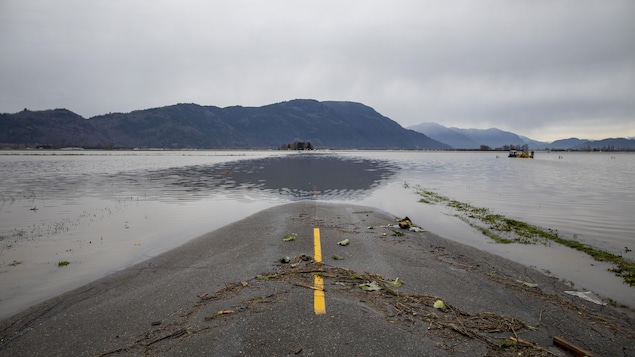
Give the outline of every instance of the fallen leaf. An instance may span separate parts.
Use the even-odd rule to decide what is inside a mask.
[[[439,309],[445,309],[447,308],[443,301],[442,300],[438,300],[434,303],[433,307]]]
[[[528,282],[517,280],[517,282],[522,284],[526,286],[531,288],[535,288],[538,287],[538,284]]]
[[[377,291],[382,289],[376,281],[373,281],[369,283],[368,282],[366,283],[359,284],[359,286],[362,290],[367,291]]]
[[[389,279],[388,278],[387,283],[393,286],[398,287],[402,286],[403,285],[403,281],[399,278],[397,276],[397,278],[393,280]]]

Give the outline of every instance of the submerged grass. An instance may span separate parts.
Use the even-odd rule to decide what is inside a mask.
[[[486,208],[476,207],[468,203],[458,201],[429,190],[425,190],[416,185],[415,190],[420,197],[419,202],[429,204],[442,204],[456,211],[456,216],[483,234],[496,242],[505,244],[512,243],[533,244],[554,242],[585,253],[598,261],[611,263],[615,265],[610,271],[623,278],[625,282],[631,286],[635,286],[635,262],[618,255],[589,246],[574,239],[561,238],[556,230],[546,229],[513,219],[492,212]],[[405,188],[411,187],[405,184]]]

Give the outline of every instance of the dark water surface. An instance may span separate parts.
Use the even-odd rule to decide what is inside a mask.
[[[145,184],[145,179],[153,182],[159,189],[171,188],[175,191],[201,196],[211,194],[218,190],[242,191],[247,190],[254,190],[268,193],[272,195],[282,195],[291,200],[315,198],[319,196],[321,199],[354,197],[374,188],[397,173],[398,167],[386,161],[360,158],[346,158],[325,154],[308,153],[279,157],[274,157],[211,165],[201,165],[189,167],[180,167],[148,172],[144,176],[131,175],[129,183],[140,179],[139,184]]]

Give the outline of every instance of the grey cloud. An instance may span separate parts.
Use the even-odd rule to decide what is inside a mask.
[[[322,1],[318,2],[278,1],[187,1],[176,4],[150,1],[121,2],[64,0],[53,3],[28,0],[0,4],[0,77],[0,112],[18,111],[23,108],[40,109],[64,106],[85,116],[187,102],[209,105],[260,105],[296,98],[361,101],[406,126],[430,120],[449,126],[506,128],[515,119],[514,128],[538,133],[565,129],[561,136],[576,136],[570,123],[576,122],[592,128],[600,117],[623,136],[635,136],[635,40],[635,3],[628,1],[433,1]],[[532,121],[525,129],[523,121]]]

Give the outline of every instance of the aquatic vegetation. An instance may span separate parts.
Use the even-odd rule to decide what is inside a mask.
[[[417,193],[422,197],[419,202],[430,204],[443,204],[451,208],[457,212],[456,216],[495,241],[501,243],[517,243],[532,244],[540,241],[544,243],[547,240],[553,240],[559,235],[555,231],[534,226],[524,222],[508,218],[502,215],[493,213],[488,208],[476,207],[468,203],[458,201],[431,191],[418,189]]]
[[[625,282],[631,286],[635,286],[635,261],[630,260],[619,255],[613,254],[609,252],[597,249],[572,239],[568,239],[557,237],[554,241],[560,244],[577,250],[586,253],[597,261],[606,262],[615,264],[616,265],[608,270],[623,278]]]
[[[623,278],[625,282],[631,286],[635,286],[635,262],[618,255],[592,247],[575,239],[562,238],[556,230],[542,228],[519,220],[508,218],[503,215],[494,213],[486,208],[476,207],[468,203],[458,201],[429,190],[425,190],[416,185],[415,191],[420,197],[419,202],[429,204],[442,204],[456,211],[454,215],[496,242],[506,244],[512,243],[531,244],[554,242],[585,253],[597,261],[608,262],[615,265],[610,271]]]

